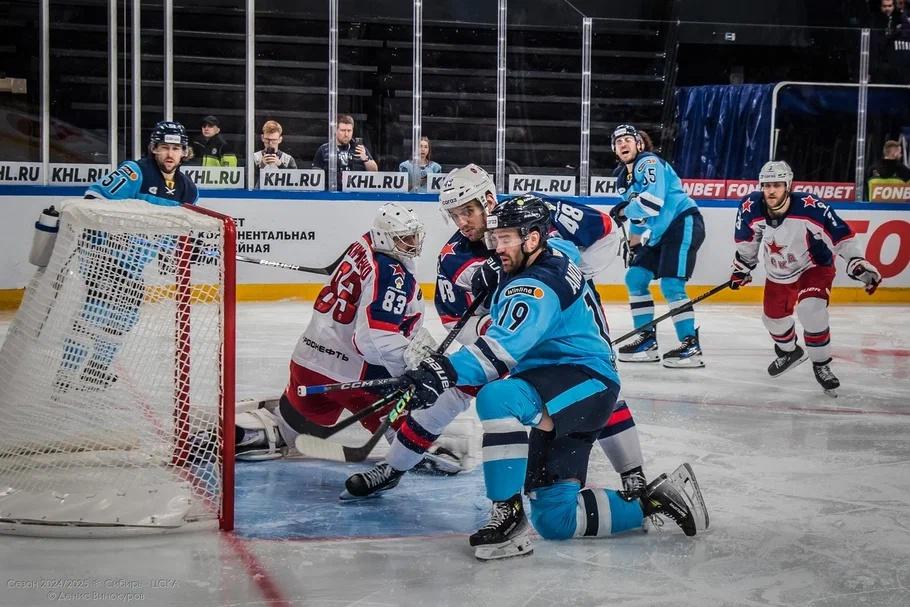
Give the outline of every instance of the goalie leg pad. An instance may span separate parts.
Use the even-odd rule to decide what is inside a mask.
[[[235,424],[238,429],[238,438],[236,459],[244,461],[261,461],[282,458],[286,453],[285,443],[278,429],[278,421],[274,414],[265,409],[256,409],[239,413],[235,416]]]

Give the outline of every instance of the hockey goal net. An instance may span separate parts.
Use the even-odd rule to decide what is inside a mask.
[[[59,231],[49,265],[34,276],[0,350],[0,532],[34,535],[119,535],[211,526],[233,528],[234,294],[235,228],[230,218],[198,207],[162,207],[139,201],[72,200],[62,204]]]

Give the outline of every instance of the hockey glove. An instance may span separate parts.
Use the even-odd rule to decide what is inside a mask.
[[[627,200],[623,200],[610,209],[609,216],[617,223],[621,224],[627,219],[623,211],[631,202]]]
[[[402,376],[402,380],[414,387],[415,391],[410,403],[410,409],[421,409],[426,408],[433,404],[446,389],[454,387],[457,380],[457,374],[449,361],[444,355],[434,354],[423,360],[416,369],[407,372]]]
[[[630,245],[629,241],[623,240],[620,246],[620,255],[622,256],[625,267],[628,268],[632,265],[635,258],[640,252],[644,246],[640,242],[633,245]]]
[[[498,255],[491,255],[478,268],[474,274],[471,281],[471,287],[472,295],[476,298],[481,296],[485,298],[484,306],[489,308],[491,299],[499,283],[501,275],[501,264]]]
[[[732,273],[730,279],[730,289],[737,290],[741,287],[746,285],[752,281],[751,272],[755,266],[754,264],[750,265],[740,256],[739,252],[736,252],[732,265]]]
[[[881,282],[882,278],[880,273],[875,266],[862,257],[855,257],[850,259],[847,265],[848,276],[865,284],[865,289],[868,294],[873,294]]]

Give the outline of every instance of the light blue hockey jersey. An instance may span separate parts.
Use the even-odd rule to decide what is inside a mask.
[[[580,259],[579,251],[571,242],[551,237],[548,241],[548,247],[529,268],[503,282],[495,294],[490,312],[493,322],[486,334],[471,345],[465,346],[449,357],[458,375],[458,385],[482,385],[500,377],[538,367],[565,364],[585,366],[606,379],[620,383],[613,352],[599,300],[572,259]]]
[[[633,166],[631,184],[622,195],[624,200],[632,201],[624,208],[624,213],[632,222],[630,233],[640,235],[648,230],[651,232],[648,243],[652,245],[657,245],[667,228],[678,216],[697,210],[697,204],[684,190],[681,180],[669,163],[650,152],[642,152],[637,157]]]

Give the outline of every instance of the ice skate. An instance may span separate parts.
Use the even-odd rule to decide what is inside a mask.
[[[656,526],[661,526],[655,515],[666,516],[678,524],[687,536],[693,536],[709,527],[709,519],[703,498],[691,467],[686,462],[669,475],[662,474],[649,484],[641,501],[643,513],[646,517],[650,517]]]
[[[425,454],[423,459],[411,470],[415,473],[442,476],[451,476],[463,471],[463,466],[460,458],[452,451],[444,447],[432,445]]]
[[[660,359],[659,355],[655,329],[642,331],[632,342],[619,348],[617,355],[619,360],[623,362],[656,362]]]
[[[482,561],[529,555],[534,552],[529,533],[529,524],[525,514],[521,494],[517,494],[506,501],[494,501],[489,522],[483,527],[469,537],[470,546],[475,547],[475,557]]]
[[[698,333],[696,329],[696,334],[685,338],[677,348],[669,351],[663,355],[662,363],[664,367],[673,368],[699,368],[705,366],[702,357],[702,352],[699,344]]]
[[[830,396],[836,398],[837,394],[836,390],[840,385],[839,379],[834,375],[829,366],[831,361],[830,357],[827,361],[820,363],[813,362],[813,369],[815,377],[818,382],[822,387],[825,393]]]
[[[789,352],[785,351],[776,344],[774,346],[777,357],[768,367],[768,372],[771,377],[777,377],[802,363],[807,360],[808,356],[804,349],[797,344],[795,345],[795,349]]]
[[[352,475],[345,481],[345,489],[338,498],[342,500],[353,500],[376,496],[385,491],[392,489],[397,486],[405,472],[396,470],[390,465],[384,462],[378,464],[368,471]]]

